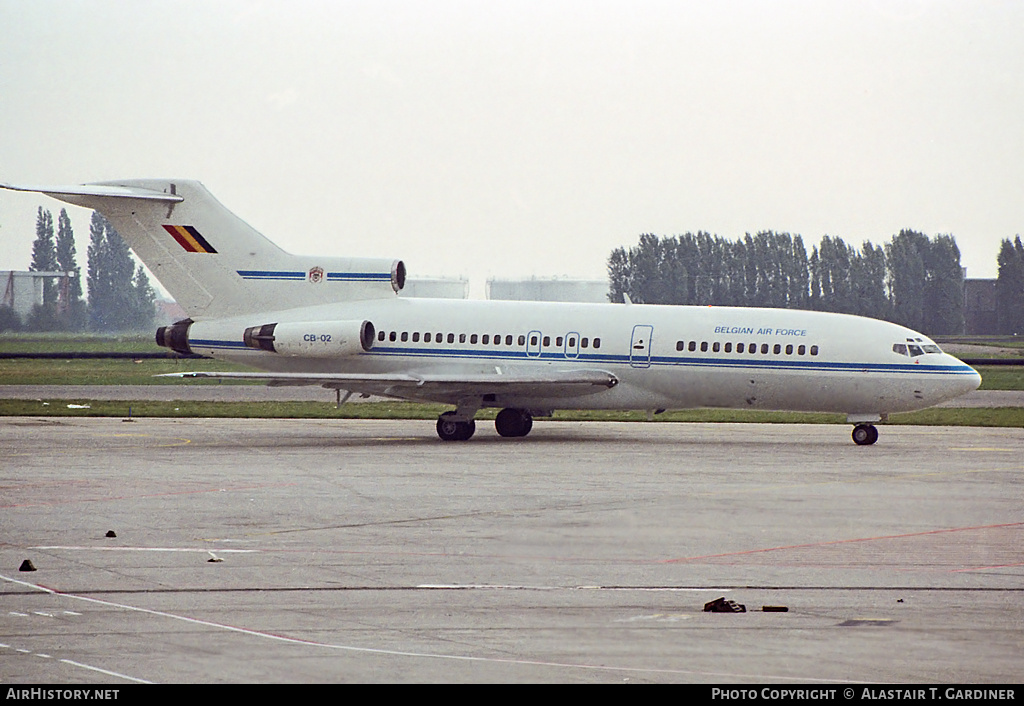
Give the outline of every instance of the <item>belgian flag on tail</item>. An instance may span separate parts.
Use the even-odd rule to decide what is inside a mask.
[[[193,226],[164,225],[163,228],[188,252],[215,254],[217,252]]]

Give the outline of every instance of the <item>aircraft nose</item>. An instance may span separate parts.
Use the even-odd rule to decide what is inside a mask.
[[[949,356],[955,367],[960,368],[963,372],[952,377],[951,380],[951,392],[956,395],[960,395],[977,390],[983,380],[979,372],[974,367],[969,366],[953,356]]]

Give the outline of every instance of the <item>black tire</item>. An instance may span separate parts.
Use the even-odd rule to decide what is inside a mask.
[[[444,441],[465,441],[472,437],[475,431],[475,420],[463,421],[457,421],[453,419],[456,413],[449,411],[439,416],[436,426],[436,430],[440,439]]]
[[[878,440],[878,432],[877,428],[869,424],[859,424],[853,429],[852,437],[855,444],[860,445],[872,445]]]
[[[495,418],[495,427],[500,436],[508,438],[524,437],[529,433],[532,428],[533,420],[531,415],[524,410],[512,409],[502,409]]]

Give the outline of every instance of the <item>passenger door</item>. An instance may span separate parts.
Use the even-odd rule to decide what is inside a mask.
[[[630,352],[630,365],[635,368],[646,368],[650,366],[651,360],[651,342],[653,335],[653,326],[649,325],[635,325],[632,332]]]

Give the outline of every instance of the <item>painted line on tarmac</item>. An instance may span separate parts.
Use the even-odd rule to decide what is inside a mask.
[[[40,585],[14,579],[0,575],[0,579],[64,598],[155,616],[282,643],[357,653],[387,656],[540,667],[614,673],[691,675],[729,679],[778,680],[790,682],[841,683],[862,683],[851,680],[830,680],[817,677],[801,677],[790,675],[775,675],[632,667],[621,667],[524,659],[484,657],[480,656],[418,652],[361,647],[302,639],[255,630],[109,601],[59,591]]]

